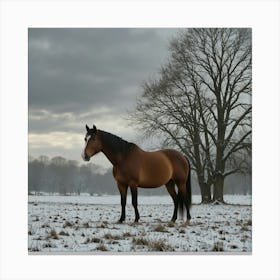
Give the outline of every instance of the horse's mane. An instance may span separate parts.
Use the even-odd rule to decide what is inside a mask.
[[[108,149],[113,153],[127,154],[132,148],[136,146],[135,144],[127,141],[117,136],[112,134],[105,131],[99,130],[99,134],[102,142],[106,147]]]

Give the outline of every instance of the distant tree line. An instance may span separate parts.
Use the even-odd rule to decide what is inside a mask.
[[[81,165],[76,161],[72,160],[68,160],[60,156],[54,157],[50,159],[45,156],[41,156],[38,158],[29,158],[28,167],[28,188],[29,192],[40,192],[59,193],[64,195],[73,193],[77,194],[84,193],[94,194],[95,193],[102,194],[109,193],[111,194],[118,193],[118,189],[115,186],[111,171],[110,169],[104,174],[100,173],[101,169],[99,166],[91,163]]]
[[[62,195],[73,194],[79,195],[82,193],[87,193],[91,195],[96,194],[118,194],[118,189],[112,174],[112,169],[107,170],[105,173],[100,166],[91,163],[83,164],[79,164],[77,161],[69,160],[59,156],[51,158],[51,159],[46,156],[41,156],[36,158],[29,157],[28,164],[28,189],[29,193],[33,192],[38,193],[43,192],[54,193],[58,193]],[[237,174],[228,177],[225,183],[225,193],[232,194],[251,194],[251,176],[243,174]],[[165,187],[155,189],[143,189],[139,190],[139,194],[152,195],[162,195],[167,194]],[[193,194],[199,194],[200,192],[199,186],[194,175],[192,181]]]

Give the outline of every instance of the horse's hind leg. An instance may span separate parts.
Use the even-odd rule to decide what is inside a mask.
[[[121,216],[119,220],[120,224],[121,223],[125,220],[126,215],[125,212],[126,203],[127,193],[127,188],[129,187],[118,182],[118,188],[120,192],[121,198],[121,208],[122,206]]]
[[[140,218],[138,210],[138,204],[137,197],[138,193],[137,191],[137,187],[130,187],[132,196],[132,204],[134,208],[135,212],[135,222],[138,222],[139,218]]]
[[[175,184],[173,180],[170,180],[166,185],[166,187],[169,193],[172,198],[174,205],[174,210],[173,215],[171,221],[174,222],[175,222],[177,218],[178,206],[178,198],[177,194],[175,190]]]
[[[186,184],[183,180],[182,182],[176,182],[176,184],[178,188],[178,196],[180,196],[183,201],[183,202],[185,205],[187,213],[187,222],[185,223],[189,224],[191,219],[190,211],[189,210],[189,206],[187,202],[187,197]]]

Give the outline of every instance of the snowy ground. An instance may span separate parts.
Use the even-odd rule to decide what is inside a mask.
[[[122,224],[116,223],[120,216],[120,196],[102,196],[98,197],[84,196],[29,196],[28,219],[28,252],[72,253],[76,252],[99,253],[123,252],[128,253],[165,252],[180,252],[187,253],[198,252],[202,253],[207,252],[252,252],[252,243],[251,196],[225,196],[226,205],[204,205],[194,204],[191,209],[192,221],[190,226],[186,226],[182,220],[178,220],[174,223],[169,222],[173,212],[173,207],[170,196],[138,196],[140,220],[137,224],[133,223],[134,217],[134,211],[131,205],[131,197],[128,197],[126,210],[127,214],[126,222]],[[199,196],[193,196],[193,203],[199,203]]]

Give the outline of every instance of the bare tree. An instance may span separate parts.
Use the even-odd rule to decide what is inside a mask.
[[[242,171],[244,167],[239,160],[239,164],[235,164],[245,151],[251,152],[251,29],[224,28],[206,29],[185,29],[170,43],[170,58],[168,63],[163,66],[159,74],[159,78],[145,82],[143,86],[143,93],[131,115],[132,120],[140,125],[146,131],[147,135],[161,134],[164,139],[163,144],[167,146],[174,146],[181,150],[191,161],[193,169],[196,173],[201,190],[202,202],[208,202],[212,199],[210,185],[214,186],[213,200],[223,202],[223,193],[224,179],[230,175]]]

